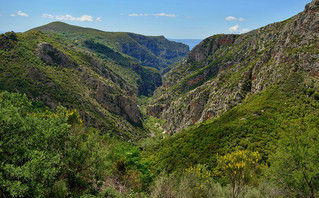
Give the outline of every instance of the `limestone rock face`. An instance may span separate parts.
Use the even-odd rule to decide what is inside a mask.
[[[207,56],[214,53],[217,50],[223,45],[228,44],[228,45],[233,43],[235,40],[237,36],[235,35],[222,35],[224,36],[217,37],[215,41],[214,39],[214,42],[208,42],[208,40],[205,40],[199,44],[192,50],[188,56],[189,59],[193,59],[198,62],[202,61],[202,60],[206,59]]]
[[[55,48],[51,45],[47,43],[39,43],[38,46],[38,54],[41,59],[45,62],[50,65],[55,65],[65,67],[75,67],[75,63],[71,61],[71,59],[63,53]]]
[[[306,5],[305,10],[297,15],[289,19],[282,22],[271,24],[251,32],[239,35],[217,35],[207,38],[194,48],[183,62],[164,75],[163,82],[163,86],[156,90],[153,100],[148,109],[148,114],[168,120],[163,128],[171,133],[175,133],[196,123],[204,121],[208,119],[217,117],[240,103],[249,96],[264,90],[268,87],[276,85],[280,86],[290,78],[290,76],[297,74],[301,76],[305,79],[309,77],[319,77],[319,0],[313,0],[310,4]]]
[[[130,122],[135,125],[142,126],[142,116],[140,111],[136,103],[129,98],[128,98],[124,95],[116,95],[112,94],[117,91],[115,89],[110,86],[107,85],[102,82],[97,82],[96,87],[97,85],[94,97],[97,101],[99,103],[107,110],[123,117]]]

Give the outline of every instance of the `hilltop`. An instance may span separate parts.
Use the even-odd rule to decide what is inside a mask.
[[[125,54],[134,58],[139,62],[142,66],[153,67],[160,70],[165,68],[171,64],[176,62],[182,59],[189,53],[189,49],[187,45],[180,43],[167,40],[164,36],[146,36],[132,33],[120,32],[106,32],[90,28],[86,28],[75,26],[70,25],[62,22],[52,22],[52,23],[39,27],[32,29],[33,30],[37,30],[45,32],[50,32],[59,33],[79,42],[87,40],[93,40],[112,49],[113,50]]]

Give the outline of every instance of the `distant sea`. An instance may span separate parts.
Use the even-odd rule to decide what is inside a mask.
[[[169,39],[167,40],[178,42],[183,43],[189,46],[190,50],[192,50],[192,48],[193,48],[203,40],[204,39]]]

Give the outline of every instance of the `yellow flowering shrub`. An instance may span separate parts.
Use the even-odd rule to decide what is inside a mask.
[[[38,113],[34,113],[32,114],[34,117],[45,118],[57,117],[58,118],[66,117],[67,119],[68,124],[74,125],[75,124],[83,125],[83,121],[80,116],[80,114],[76,109],[70,110],[66,110],[65,108],[61,107],[60,106],[57,112],[48,111],[47,109],[45,112]]]
[[[232,190],[233,197],[237,197],[248,184],[252,181],[260,167],[259,162],[261,158],[260,154],[258,152],[254,152],[247,150],[237,150],[233,152],[222,156],[218,156],[218,165],[219,169],[224,176],[228,177]]]

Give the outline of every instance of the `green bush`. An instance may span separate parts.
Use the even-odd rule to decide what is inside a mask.
[[[287,197],[319,197],[319,141],[318,143],[319,135],[319,130],[312,125],[304,125],[302,120],[299,121],[295,122],[288,126],[284,126],[286,130],[282,132],[282,136],[278,143],[278,147],[274,155],[271,157],[270,176],[275,184],[279,187],[283,189]]]
[[[75,195],[88,191],[96,194],[100,187],[108,170],[106,158],[106,150],[102,148],[102,142],[96,130],[86,130],[77,119],[80,119],[74,111],[68,111],[64,108],[60,107],[55,111],[51,111],[34,108],[32,104],[25,95],[7,93],[3,91],[0,95],[0,193],[6,197],[64,197],[72,194]],[[73,123],[72,127],[69,123]]]

